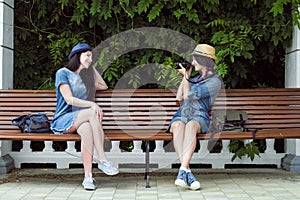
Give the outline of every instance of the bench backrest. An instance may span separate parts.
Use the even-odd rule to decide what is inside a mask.
[[[178,108],[179,104],[175,99],[176,94],[176,90],[144,89],[136,90],[117,90],[97,91],[95,101],[103,108],[105,115],[103,122],[103,126],[104,130],[129,129],[133,130],[150,129],[165,130],[172,116]],[[245,110],[248,114],[248,119],[245,126],[250,130],[257,129],[300,128],[300,89],[278,89],[230,89],[225,92],[221,92],[212,109],[236,109]],[[49,90],[0,90],[0,130],[17,130],[18,128],[11,125],[11,120],[16,117],[22,114],[35,112],[46,111],[51,120],[52,119],[56,104],[56,100],[55,91]]]
[[[227,109],[234,109],[243,110],[248,113],[248,119],[244,127],[250,130],[259,129],[281,129],[300,128],[300,88],[295,89],[289,88],[275,88],[273,89],[234,89],[226,90],[226,103],[220,99],[215,102],[215,106],[219,106],[223,107],[225,103]]]
[[[103,110],[105,114],[102,124],[104,130],[111,129],[166,129],[171,117],[177,109],[178,104],[175,100],[176,91],[170,90],[146,90],[140,89],[138,90],[116,90],[98,91],[96,94],[95,100]],[[17,127],[11,126],[11,120],[19,115],[37,112],[46,112],[51,120],[55,111],[56,101],[55,91],[49,90],[38,90],[34,91],[30,90],[0,90],[0,128],[5,130],[18,129]]]

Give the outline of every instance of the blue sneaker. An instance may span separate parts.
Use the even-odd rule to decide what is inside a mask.
[[[98,163],[98,168],[103,171],[106,175],[115,175],[119,173],[119,171],[114,165],[113,167],[113,163],[109,161],[103,161]]]
[[[187,175],[186,171],[182,170],[179,170],[178,175],[175,181],[175,185],[185,188],[189,187],[188,186],[187,183],[186,179],[187,181]]]
[[[187,184],[189,188],[189,189],[193,190],[197,190],[200,189],[200,182],[198,181],[197,180],[193,174],[191,173],[193,172],[187,172]]]
[[[85,177],[82,183],[83,188],[87,190],[95,190],[96,186],[95,188],[95,180],[90,173],[89,177]]]

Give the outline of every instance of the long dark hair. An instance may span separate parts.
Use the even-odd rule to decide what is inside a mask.
[[[78,70],[78,69],[80,65],[80,56],[82,52],[78,53],[77,53],[73,56],[72,57],[66,65],[65,67],[70,70],[74,72],[77,70]]]
[[[95,86],[94,71],[92,67],[94,66],[90,65],[89,68],[81,70],[79,74],[81,76],[82,80],[86,87],[87,91],[87,99],[90,100],[94,100],[95,96],[96,89]],[[69,61],[65,67],[70,70],[74,72],[80,67],[80,57],[82,53],[86,52],[87,51],[83,51],[75,54]]]
[[[96,90],[95,85],[94,72],[93,67],[91,64],[89,67],[84,69],[80,71],[80,75],[87,89],[87,96],[88,100],[89,100],[93,101],[95,98],[95,94]]]
[[[215,65],[215,61],[211,58],[204,56],[200,56],[194,55],[194,57],[198,64],[206,67],[211,71],[214,70]]]

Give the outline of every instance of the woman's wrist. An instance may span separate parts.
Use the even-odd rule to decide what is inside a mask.
[[[95,107],[95,103],[90,101],[88,101],[89,105],[90,108],[94,108]]]
[[[190,88],[189,83],[186,78],[183,83],[183,98],[186,99],[187,99]]]

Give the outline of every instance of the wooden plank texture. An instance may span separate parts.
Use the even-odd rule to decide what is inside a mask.
[[[164,139],[167,140],[172,140],[172,135],[164,132],[172,117],[181,103],[175,100],[176,90],[150,89],[139,89],[137,90],[115,90],[99,91],[96,93],[95,100],[102,108],[104,112],[103,127],[107,139],[114,140],[131,140],[135,139],[150,140]],[[245,124],[248,132],[234,133],[217,133],[212,138],[210,134],[199,134],[197,139],[247,139],[252,138],[254,129],[256,132],[256,138],[300,138],[300,88],[273,88],[269,89],[229,89],[221,92],[212,109],[224,110],[229,109],[245,110],[248,114],[248,119]],[[76,134],[57,135],[53,134],[31,134],[21,133],[17,127],[11,125],[11,120],[22,114],[46,111],[50,119],[52,119],[56,104],[56,95],[54,90],[0,90],[0,139],[5,140],[80,140],[80,137]]]

